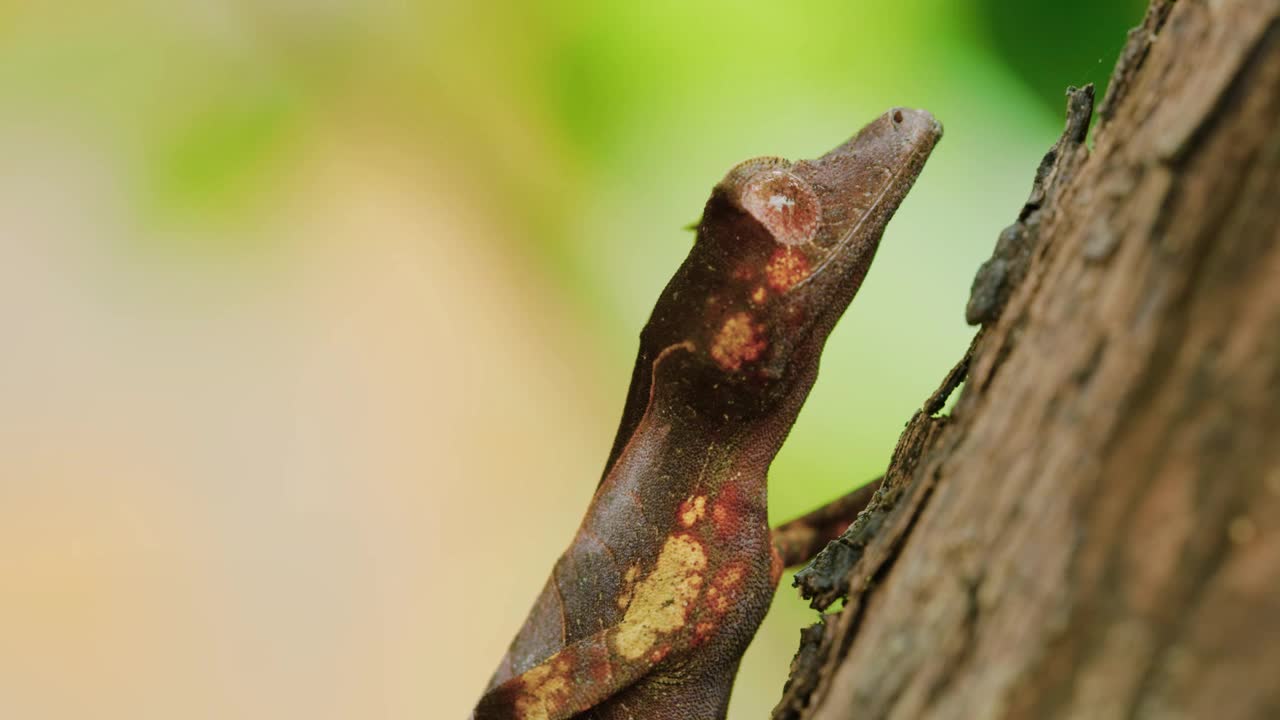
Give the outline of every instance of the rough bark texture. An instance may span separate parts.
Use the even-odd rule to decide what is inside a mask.
[[[1280,718],[1280,93],[1280,0],[1153,0],[1144,24],[1132,33],[1100,111],[1091,151],[1084,142],[1092,105],[1091,89],[1071,93],[1067,131],[1042,164],[1031,198],[979,274],[967,315],[983,326],[968,353],[906,429],[871,508],[797,580],[819,608],[845,595],[845,607],[805,634],[776,718]],[[950,416],[937,415],[946,397],[964,379],[963,393]]]

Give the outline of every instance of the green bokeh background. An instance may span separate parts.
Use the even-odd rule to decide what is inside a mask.
[[[95,665],[63,673],[28,668],[8,691],[0,677],[0,716],[52,718],[91,706],[98,717],[221,716],[211,706],[245,717],[459,717],[470,705],[538,587],[522,577],[508,586],[475,569],[477,558],[502,558],[539,576],[566,540],[595,480],[579,469],[602,463],[629,374],[636,332],[693,238],[683,228],[697,217],[710,186],[739,160],[758,155],[815,157],[894,104],[930,109],[947,133],[890,229],[865,287],[830,342],[819,382],[771,476],[771,513],[782,521],[879,474],[903,425],[970,341],[962,315],[972,274],[1024,200],[1036,163],[1060,130],[1065,86],[1105,82],[1127,30],[1142,16],[1142,0],[1083,0],[1073,3],[970,0],[583,3],[569,1],[445,3],[320,1],[255,2],[0,3],[0,147],[9,159],[0,175],[0,238],[13,350],[3,383],[19,399],[0,412],[0,444],[56,446],[73,456],[100,441],[104,423],[145,428],[148,416],[103,411],[117,422],[82,423],[86,394],[121,387],[122,406],[152,395],[196,396],[167,422],[188,438],[151,485],[129,486],[144,527],[173,508],[157,488],[223,514],[192,510],[229,575],[207,580],[208,591],[248,614],[226,626],[275,648],[268,672],[236,653],[216,672],[191,659],[168,701],[146,701],[147,680],[136,680],[137,694],[84,690]],[[423,353],[452,354],[516,305],[536,318],[509,332],[518,342],[490,361],[515,389],[490,399],[484,378],[469,378],[475,401],[455,406],[483,427],[510,414],[526,425],[475,440],[443,464],[429,428],[403,427],[403,453],[425,459],[391,466],[377,501],[431,511],[448,533],[370,510],[359,527],[405,526],[388,579],[416,567],[425,604],[403,648],[388,652],[338,701],[314,689],[350,672],[339,659],[314,668],[291,654],[291,636],[272,636],[272,614],[256,614],[234,570],[283,540],[244,520],[261,511],[263,529],[295,521],[330,551],[352,551],[366,534],[260,500],[306,474],[266,471],[291,436],[287,421],[265,422],[243,465],[189,473],[228,453],[215,428],[240,422],[235,397],[256,395],[264,418],[286,405],[223,367],[231,344],[247,368],[295,324],[322,322],[331,306],[296,301],[275,331],[248,330],[291,285],[294,271],[338,244],[349,259],[398,232],[403,260],[365,268],[371,297],[394,266],[425,267],[407,286],[426,285],[457,256],[506,268],[440,300],[453,343]],[[0,506],[35,522],[8,550],[14,582],[61,575],[70,560],[44,546],[80,527],[58,514],[46,523],[27,491],[47,481],[47,457],[0,460]],[[759,717],[778,695],[799,627],[814,616],[785,587],[745,665],[730,717]],[[353,154],[352,163],[453,234],[395,226],[333,229],[315,218],[369,191],[364,174],[339,172],[318,190],[311,181]],[[553,491],[533,487],[516,436],[531,423],[572,434],[572,475]],[[48,492],[52,507],[83,497],[132,498],[88,460]],[[304,630],[408,622],[357,599],[320,608]],[[350,440],[345,421],[403,426],[393,413],[361,418],[335,410],[333,436],[292,451],[319,457]],[[175,366],[206,369],[170,380],[94,373],[98,351],[166,377]],[[281,581],[253,602],[306,605],[328,585]],[[358,514],[369,465],[352,461],[362,472],[334,466],[332,481]],[[407,367],[390,379],[427,405],[443,378]],[[520,388],[547,384],[554,367],[564,405],[525,398]],[[287,379],[323,351],[301,342],[279,372]],[[165,651],[105,655],[144,668],[166,665]],[[127,581],[104,571],[80,591],[91,598]],[[371,316],[414,315],[419,298],[411,293]],[[224,498],[222,478],[234,472],[254,490]],[[471,462],[478,453],[510,456],[510,472]],[[64,618],[42,599],[33,618],[59,628]],[[336,336],[337,352],[363,353],[355,332]],[[310,389],[320,401],[345,379],[339,373]],[[246,688],[235,673],[261,671],[274,679]],[[129,635],[128,621],[107,613],[95,621]],[[139,549],[179,541],[157,529]],[[302,643],[298,655],[336,653],[332,646]],[[161,441],[143,438],[131,452],[146,458]],[[108,521],[102,537],[139,537]],[[80,642],[70,636],[50,646],[74,654]],[[201,344],[208,323],[227,343]],[[223,553],[233,536],[257,549]],[[222,388],[203,401],[198,382]],[[534,528],[513,543],[511,527]]]

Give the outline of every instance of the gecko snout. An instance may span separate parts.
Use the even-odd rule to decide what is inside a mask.
[[[895,107],[886,112],[884,116],[888,121],[889,126],[895,131],[905,132],[920,136],[931,136],[936,140],[942,137],[943,131],[942,125],[931,113],[925,110],[900,107]]]

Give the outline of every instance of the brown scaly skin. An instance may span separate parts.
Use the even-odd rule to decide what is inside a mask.
[[[942,130],[927,112],[895,108],[873,122],[848,141],[817,160],[792,163],[776,158],[760,158],[739,164],[712,190],[692,251],[663,292],[645,328],[619,432],[597,491],[570,547],[565,551],[472,715],[477,720],[552,720],[570,718],[681,720],[723,718],[740,658],[765,614],[784,566],[804,559],[816,543],[793,522],[773,540],[767,521],[766,474],[813,384],[825,339],[863,281],[886,224],[916,179]],[[812,530],[826,537],[833,533],[829,513]],[[855,514],[867,497],[845,502]]]

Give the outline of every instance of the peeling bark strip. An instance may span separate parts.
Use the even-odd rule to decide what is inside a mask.
[[[772,533],[767,525],[766,473],[812,387],[827,336],[856,293],[871,264],[883,231],[941,136],[941,126],[926,112],[895,108],[868,125],[853,138],[818,160],[795,162],[763,157],[737,165],[712,191],[692,251],[663,292],[645,328],[621,424],[603,476],[576,536],[559,561],[473,713],[474,720],[561,720],[571,718],[723,719],[738,663],[771,602],[784,563],[801,563],[840,532],[864,505],[871,491],[857,491]]]
[[[877,497],[852,529],[874,522],[879,530],[856,536],[859,552],[844,566],[806,571],[825,603],[847,592],[846,608],[806,636],[775,718],[1280,718],[1280,262],[1280,0],[1155,0],[1120,57],[1090,154],[1082,144],[1083,97],[1073,93],[1068,130],[1018,219],[1016,243],[1003,238],[995,258],[1007,261],[1001,283],[976,282],[973,319],[984,324],[965,359],[969,377],[952,416],[943,419],[919,412],[904,433]]]
[[[988,324],[997,319],[1010,295],[1026,275],[1033,254],[1036,248],[1046,197],[1057,192],[1060,186],[1073,175],[1078,165],[1087,155],[1084,146],[1093,111],[1094,91],[1091,85],[1082,89],[1068,88],[1067,125],[1061,137],[1042,159],[1034,180],[1032,190],[1015,223],[1001,232],[992,257],[981,265],[974,279],[965,316],[970,325]]]

